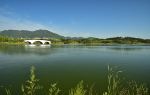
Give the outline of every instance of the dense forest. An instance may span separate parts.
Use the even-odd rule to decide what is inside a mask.
[[[0,40],[1,44],[3,42],[21,43],[23,43],[24,39],[44,39],[52,41],[53,44],[83,44],[100,45],[104,45],[121,44],[150,44],[150,39],[135,38],[131,37],[116,37],[103,39],[92,37],[85,38],[81,37],[65,37],[60,35],[47,30],[38,30],[34,31],[20,30],[5,30],[0,32]]]

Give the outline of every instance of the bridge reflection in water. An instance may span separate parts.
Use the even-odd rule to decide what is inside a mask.
[[[39,45],[33,44],[28,44],[24,46],[27,48],[50,48],[52,46],[49,44],[43,44]]]

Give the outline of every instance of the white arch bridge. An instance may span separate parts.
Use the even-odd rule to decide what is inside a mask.
[[[39,43],[43,45],[45,44],[49,44],[50,46],[51,42],[52,41],[44,40],[24,40],[25,43],[30,44],[34,44]]]

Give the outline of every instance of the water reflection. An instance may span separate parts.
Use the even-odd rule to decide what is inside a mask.
[[[43,45],[39,46],[33,45],[24,45],[26,46],[22,45],[0,45],[0,53],[2,53],[11,55],[15,54],[13,55],[18,54],[31,54],[46,55],[52,53],[56,52],[54,51],[56,50],[50,47],[52,46],[48,45]]]
[[[150,50],[150,46],[133,46],[125,45],[122,45],[118,46],[109,46],[105,48],[116,51],[133,51],[146,50],[144,49],[149,50]]]
[[[29,74],[27,73],[29,70],[30,66],[34,65],[37,69],[37,75],[40,80],[43,84],[47,85],[47,83],[51,81],[58,82],[66,91],[75,85],[81,80],[86,80],[88,85],[89,84],[95,83],[99,85],[96,89],[103,88],[105,88],[106,83],[107,67],[108,64],[113,65],[120,66],[124,68],[126,75],[128,75],[128,79],[140,81],[150,84],[150,80],[149,82],[150,76],[149,77],[150,68],[149,70],[150,64],[150,57],[149,59],[150,53],[150,46],[127,46],[123,45],[117,46],[94,46],[72,45],[66,45],[44,46],[34,46],[14,45],[0,45],[0,76],[2,76],[0,79],[0,85],[6,85],[14,83],[14,85],[18,86],[20,90],[20,85],[25,78]]]
[[[46,44],[40,45],[36,45],[33,44],[29,45],[25,45],[26,48],[50,48],[52,46],[50,45],[44,45]]]
[[[38,46],[34,45],[0,45],[0,53],[9,54],[13,55],[14,54],[30,54],[45,55],[51,54],[58,53],[63,50],[65,50],[66,53],[68,48],[68,51],[70,48],[70,51],[74,51],[72,50],[76,49],[76,51],[80,51],[81,50],[85,51],[86,50],[90,50],[91,52],[91,50],[95,51],[93,50],[100,51],[115,51],[119,52],[126,51],[124,52],[128,51],[127,52],[137,51],[146,50],[146,51],[150,50],[150,46],[129,46],[125,45],[115,46],[91,46],[75,45],[53,45],[55,46],[47,45],[42,45]]]
[[[123,46],[117,47],[119,46],[115,47],[107,47],[107,49],[109,49],[117,51],[134,51],[141,50],[144,49],[139,47],[135,47]]]

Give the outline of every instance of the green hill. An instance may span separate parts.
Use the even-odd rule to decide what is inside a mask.
[[[142,43],[146,44],[150,44],[150,39],[146,39],[130,37],[116,37],[103,39],[92,37],[85,38],[83,37],[65,37],[60,35],[47,30],[38,30],[34,31],[22,30],[4,30],[0,32],[0,42],[12,42],[12,38],[14,42],[19,41],[21,40],[22,42],[22,38],[25,39],[48,39],[52,41],[54,43],[58,43],[71,44],[69,43],[74,44],[142,44]]]
[[[4,30],[0,32],[1,37],[2,36],[5,36],[15,38],[65,38],[62,36],[47,30],[38,30],[34,31],[22,30]]]

